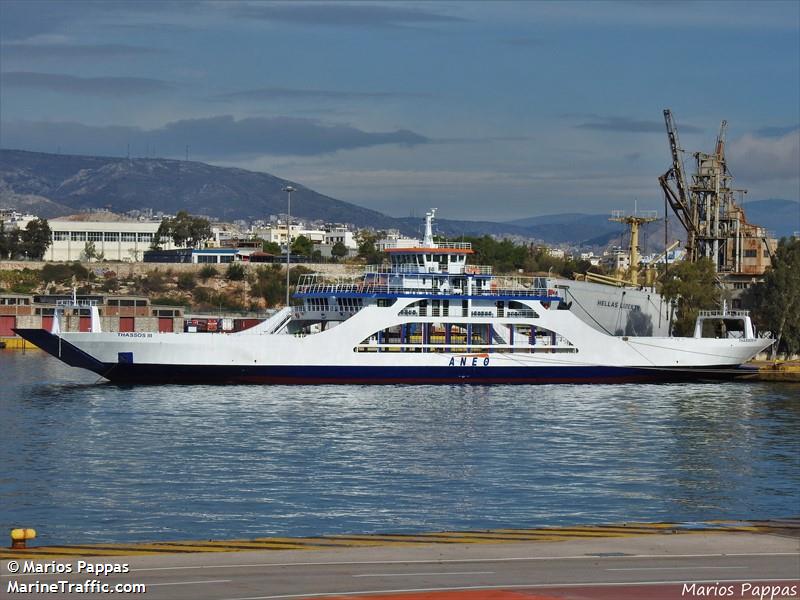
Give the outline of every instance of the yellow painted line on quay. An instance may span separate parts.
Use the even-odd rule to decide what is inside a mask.
[[[572,527],[556,529],[547,528],[523,530],[515,529],[502,529],[490,530],[492,532],[511,535],[552,534],[558,535],[567,534],[575,532],[580,533],[617,535],[621,536],[636,535],[660,535],[664,531],[642,528],[612,527]]]
[[[701,524],[657,523],[632,523],[621,525],[596,525],[518,529],[496,529],[476,531],[451,531],[410,534],[349,534],[299,538],[283,537],[268,537],[248,539],[216,540],[192,540],[139,543],[108,543],[44,546],[12,551],[6,548],[0,548],[0,559],[33,559],[66,558],[82,556],[126,556],[180,553],[202,553],[241,552],[263,550],[316,550],[343,547],[372,547],[389,546],[402,547],[444,544],[501,544],[532,541],[551,542],[579,539],[631,537],[645,535],[752,533],[769,533],[783,528],[788,524],[783,522],[760,522],[756,524],[728,521],[711,521]],[[794,528],[800,525],[789,520],[788,526]]]
[[[502,533],[496,532],[475,533],[464,537],[471,537],[479,540],[484,539],[488,540],[513,541],[533,541],[545,538],[549,539],[592,538],[627,537],[634,534],[628,534],[600,532],[558,531],[519,532],[518,533],[506,532]],[[442,534],[442,535],[459,541],[463,534],[455,533]]]

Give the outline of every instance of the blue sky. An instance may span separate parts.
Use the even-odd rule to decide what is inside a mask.
[[[711,151],[721,119],[729,121],[729,161],[737,186],[749,188],[748,199],[781,198],[800,200],[800,2],[783,2],[288,2],[172,1],[61,2],[1,0],[0,9],[0,146],[38,151],[126,156],[184,157],[188,144],[190,159],[269,172],[338,198],[402,217],[437,205],[442,217],[502,220],[559,212],[605,212],[615,209],[663,209],[657,177],[669,167],[670,157],[662,117],[663,108],[672,107],[685,149]]]

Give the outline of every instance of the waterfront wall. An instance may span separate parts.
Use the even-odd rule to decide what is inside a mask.
[[[203,264],[183,263],[154,263],[112,262],[83,262],[84,266],[99,275],[111,271],[115,272],[118,277],[129,277],[143,275],[149,272],[154,271],[181,273],[186,272],[198,272],[207,265]],[[352,265],[337,263],[291,263],[293,267],[298,265],[329,276],[338,276],[357,275],[363,272],[363,265]],[[4,261],[0,262],[0,270],[42,269],[46,264],[53,264],[46,261]],[[236,263],[248,270],[253,270],[263,266],[270,266],[266,263]],[[219,273],[224,275],[227,265],[211,265],[216,267]]]

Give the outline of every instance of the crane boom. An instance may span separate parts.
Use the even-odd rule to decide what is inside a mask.
[[[687,252],[693,261],[696,257],[697,246],[696,239],[700,234],[699,225],[699,218],[696,205],[690,201],[689,190],[685,177],[677,129],[670,109],[664,109],[663,113],[672,156],[672,166],[666,173],[659,177],[659,182],[665,195],[665,199],[672,209],[687,232]],[[670,185],[670,181],[674,181],[677,191]]]
[[[688,195],[688,187],[685,177],[682,158],[680,154],[682,151],[679,144],[677,128],[674,123],[673,117],[670,109],[665,109],[663,112],[669,140],[673,163],[672,169],[674,173],[679,196],[681,203],[687,207],[689,206]]]

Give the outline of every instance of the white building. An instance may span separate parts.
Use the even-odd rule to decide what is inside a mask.
[[[0,209],[0,218],[6,231],[17,229],[25,229],[28,223],[37,218],[35,215],[20,212],[13,209]]]
[[[677,248],[668,252],[666,256],[662,253],[652,254],[646,257],[642,257],[640,262],[644,264],[663,264],[667,262],[671,264],[685,260],[686,252],[683,248]]]
[[[412,248],[419,247],[420,243],[420,239],[403,237],[398,230],[390,230],[386,233],[386,237],[376,241],[375,246],[377,251],[382,252],[386,251],[387,249],[400,248]]]
[[[265,228],[253,228],[253,234],[267,242],[273,242],[282,246],[286,246],[287,236],[287,228],[285,223],[275,224]],[[302,224],[292,224],[290,228],[292,241],[296,239],[301,235],[309,239],[314,243],[323,243],[326,231],[308,229]]]
[[[593,252],[582,252],[580,255],[580,260],[584,261],[588,261],[593,266],[600,266],[602,257],[600,256],[596,256]]]
[[[54,219],[48,222],[52,233],[52,243],[45,253],[44,260],[57,261],[69,261],[84,260],[87,243],[93,243],[95,252],[102,255],[104,259],[131,262],[138,262],[142,260],[144,251],[149,249],[155,234],[160,226],[160,222],[106,221],[79,221]],[[162,238],[161,248],[174,249],[171,239]]]
[[[324,233],[324,239],[322,243],[332,246],[337,243],[341,243],[349,250],[357,250],[358,246],[353,233],[344,227],[338,227]]]
[[[614,248],[610,251],[604,253],[601,264],[608,270],[614,272],[626,272],[630,267],[630,254],[619,248]]]

